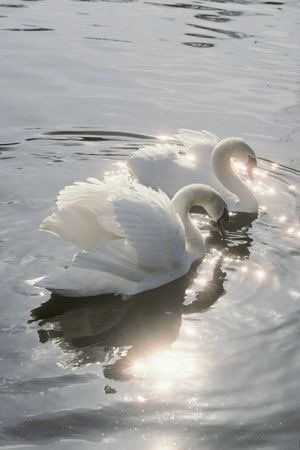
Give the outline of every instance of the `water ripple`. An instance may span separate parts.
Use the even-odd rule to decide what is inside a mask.
[[[53,28],[39,27],[26,27],[22,28],[18,27],[20,28],[1,28],[2,31],[14,31],[18,32],[23,31],[34,32],[38,31],[36,32],[50,31],[54,31],[54,29]]]
[[[25,8],[28,6],[21,4],[15,4],[12,3],[8,4],[0,4],[0,7],[9,8]]]
[[[125,43],[129,43],[132,42],[128,40],[114,39],[110,38],[96,37],[84,37],[84,39],[93,40],[103,41],[118,42]]]
[[[246,33],[227,30],[211,27],[209,27],[201,25],[189,23],[186,25],[193,27],[210,31],[221,34],[224,34],[231,38],[239,39],[244,38],[248,38],[253,36],[251,35]]]
[[[9,378],[0,378],[0,395],[16,395],[45,393],[52,389],[58,389],[69,386],[73,385],[89,383],[92,380],[99,378],[96,375],[92,374],[81,375],[77,374],[65,374],[67,375],[62,375],[50,377],[34,378],[27,380],[16,380]]]

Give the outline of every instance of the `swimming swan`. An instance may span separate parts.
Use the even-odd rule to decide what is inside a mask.
[[[161,189],[171,198],[183,187],[189,184],[198,183],[207,184],[214,187],[220,193],[227,203],[230,210],[251,213],[258,213],[258,204],[256,198],[245,183],[239,178],[232,165],[232,159],[245,164],[248,170],[248,175],[252,178],[253,168],[257,166],[255,153],[243,139],[234,137],[221,140],[215,135],[206,131],[179,130],[179,134],[174,136],[184,145],[180,146],[166,142],[151,146],[146,146],[130,155],[127,161],[127,165],[139,182],[148,186]]]
[[[120,175],[111,180],[105,178],[102,182],[94,178],[88,178],[86,182],[78,182],[63,189],[57,198],[57,210],[50,216],[46,217],[41,225],[41,229],[55,234],[75,244],[84,250],[75,255],[71,266],[66,269],[59,269],[56,274],[29,281],[31,285],[42,287],[64,296],[80,297],[111,293],[127,295],[132,295],[161,286],[187,273],[193,261],[203,257],[205,248],[201,233],[189,216],[189,210],[194,205],[201,205],[217,223],[221,234],[224,233],[222,223],[228,216],[225,202],[216,191],[208,186],[197,184],[187,186],[180,190],[171,201],[163,191],[156,191]]]

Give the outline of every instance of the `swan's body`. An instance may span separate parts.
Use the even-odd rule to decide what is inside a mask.
[[[189,215],[189,211],[192,205],[202,205],[215,220],[221,219],[226,211],[226,204],[215,190],[207,186],[199,185],[188,186],[179,191],[171,201],[165,193],[156,191],[120,176],[115,180],[106,180],[102,182],[92,179],[66,187],[59,195],[57,203],[57,211],[43,221],[41,228],[68,240],[84,250],[76,255],[71,266],[67,269],[61,269],[54,275],[40,279],[32,284],[66,296],[89,296],[108,293],[131,295],[161,286],[187,273],[193,261],[203,257],[205,248],[203,239],[199,230],[193,223]]]
[[[230,210],[251,213],[256,213],[258,209],[258,202],[246,184],[241,180],[232,167],[232,158],[246,165],[254,165],[256,161],[255,153],[246,142],[239,138],[229,138],[221,140],[213,134],[206,131],[197,132],[188,130],[182,130],[176,137],[184,146],[165,143],[145,147],[133,153],[126,163],[140,183],[163,190],[171,198],[184,186],[194,183],[203,183],[214,187],[226,201]]]

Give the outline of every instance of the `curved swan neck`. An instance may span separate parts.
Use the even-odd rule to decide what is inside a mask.
[[[223,140],[217,145],[213,151],[211,161],[214,173],[223,186],[237,197],[240,205],[244,212],[257,212],[258,208],[258,204],[255,197],[247,186],[239,177],[233,169],[231,163],[231,158],[241,159],[241,154],[247,154],[247,148],[250,148],[245,142],[238,138],[229,138]]]
[[[207,200],[203,194],[203,201],[199,200],[199,192],[196,199],[196,189],[192,186],[188,186],[181,189],[173,198],[172,203],[177,213],[180,217],[184,226],[185,230],[186,238],[186,247],[187,251],[193,254],[198,258],[202,257],[204,253],[204,241],[200,231],[193,222],[190,217],[189,212],[192,206],[197,205],[201,205],[205,207]]]

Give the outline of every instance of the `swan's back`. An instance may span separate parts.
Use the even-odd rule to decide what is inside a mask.
[[[199,183],[212,184],[213,180],[211,169],[211,153],[219,139],[214,135],[208,132],[197,132],[189,130],[180,130],[175,136],[181,145],[166,143],[162,143],[150,146],[146,146],[131,154],[127,162],[128,166],[141,183],[154,188],[160,188],[171,198],[183,187],[189,184]]]
[[[216,135],[210,132],[204,130],[198,131],[186,129],[179,129],[177,134],[174,136],[186,147],[192,147],[198,145],[200,149],[207,149],[213,150],[220,141],[220,138]]]

